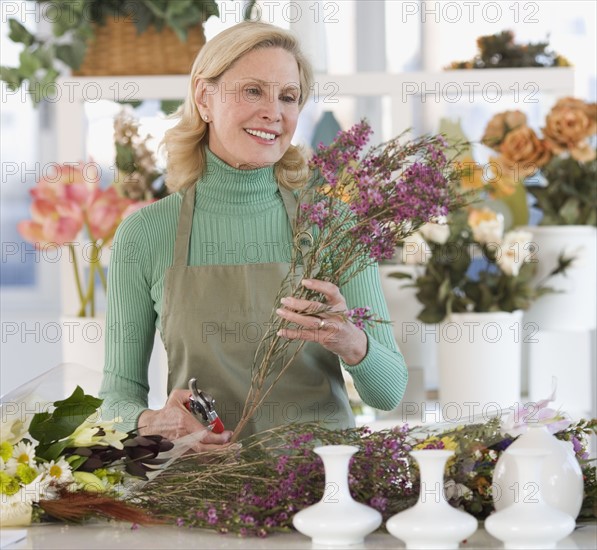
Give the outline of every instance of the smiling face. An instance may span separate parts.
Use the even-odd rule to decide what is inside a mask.
[[[220,78],[215,85],[201,80],[197,84],[195,99],[202,116],[207,115],[209,123],[209,149],[227,164],[237,168],[256,168],[276,163],[284,154],[288,148],[296,128],[299,111],[300,85],[298,65],[293,55],[282,48],[271,47],[253,50],[239,58]]]

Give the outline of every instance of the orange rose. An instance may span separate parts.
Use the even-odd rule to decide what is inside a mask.
[[[547,147],[544,141],[538,138],[535,132],[527,126],[520,126],[507,134],[504,139],[499,149],[502,155],[501,159],[505,167],[512,172],[514,179],[521,180],[530,175],[535,173],[537,169],[545,165],[551,158],[551,152]]]
[[[525,126],[527,121],[526,115],[520,111],[505,111],[494,116],[489,122],[486,127],[485,132],[481,140],[482,143],[498,151],[507,134],[513,130],[521,126]]]
[[[592,161],[595,157],[595,152],[586,139],[597,131],[597,103],[590,104],[575,98],[567,97],[559,100],[554,106],[546,118],[546,125],[543,131],[547,145],[554,154],[558,154],[568,151],[572,157],[581,162]]]

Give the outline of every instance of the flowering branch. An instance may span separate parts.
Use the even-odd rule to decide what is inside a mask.
[[[310,163],[313,174],[311,181],[300,193],[296,224],[293,229],[294,245],[289,271],[276,298],[270,321],[270,329],[261,340],[253,361],[251,384],[241,418],[232,439],[236,439],[303,347],[305,341],[291,342],[278,337],[278,332],[290,323],[274,314],[283,296],[322,302],[322,296],[300,284],[300,278],[316,278],[342,287],[366,268],[378,261],[391,258],[398,243],[428,221],[447,214],[462,204],[462,197],[456,193],[453,183],[461,177],[444,152],[449,147],[442,136],[429,136],[408,140],[402,134],[362,154],[371,134],[371,127],[364,121],[345,132],[340,132],[329,147],[320,146]],[[361,315],[360,326],[371,320]]]

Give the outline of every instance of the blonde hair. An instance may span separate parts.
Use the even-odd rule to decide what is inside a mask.
[[[261,48],[276,47],[284,49],[293,55],[298,65],[300,84],[299,109],[303,108],[310,94],[313,82],[313,75],[310,63],[301,51],[297,38],[288,31],[266,23],[245,21],[222,32],[203,46],[193,63],[187,95],[183,103],[171,117],[180,119],[178,123],[166,133],[161,145],[165,147],[167,155],[167,168],[166,185],[172,191],[179,191],[195,183],[204,171],[206,163],[204,148],[207,144],[209,135],[208,125],[201,117],[195,101],[195,91],[199,78],[215,84],[224,72],[230,68],[240,57],[253,50]],[[295,189],[304,185],[308,177],[307,163],[301,148],[291,145],[274,167],[274,174],[279,184],[289,189]]]

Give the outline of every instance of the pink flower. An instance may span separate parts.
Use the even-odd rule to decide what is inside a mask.
[[[529,426],[538,425],[546,426],[549,432],[553,434],[565,429],[572,424],[572,420],[567,416],[559,411],[546,406],[555,399],[556,388],[555,383],[551,395],[547,398],[536,402],[532,402],[517,406],[506,418],[502,423],[501,428],[502,432],[514,436],[519,435],[527,431]]]
[[[37,199],[31,205],[32,220],[19,222],[17,228],[22,237],[39,247],[44,244],[53,243],[61,246],[66,243],[74,241],[83,226],[83,213],[76,203],[69,201],[52,202],[44,199]]]
[[[45,199],[53,202],[65,200],[74,202],[81,206],[85,204],[90,194],[99,187],[99,172],[94,163],[88,163],[86,164],[81,162],[75,165],[71,164],[56,165],[51,173],[40,179],[37,183],[36,188],[31,191],[31,195],[37,199]]]
[[[90,232],[93,240],[101,239],[107,241],[111,239],[123,217],[125,210],[132,204],[131,200],[120,196],[114,187],[111,187],[106,190],[97,189],[92,192],[87,201],[87,220]]]

